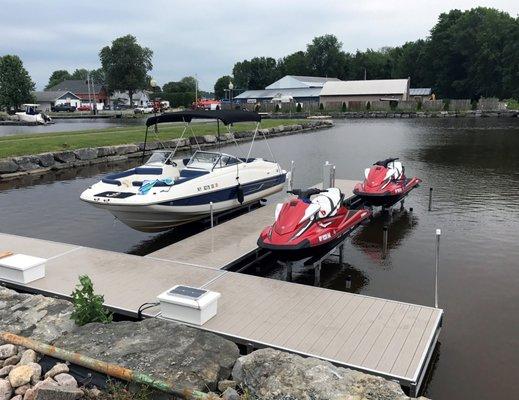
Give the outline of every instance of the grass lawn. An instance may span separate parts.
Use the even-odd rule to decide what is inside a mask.
[[[68,150],[82,148],[135,143],[144,142],[145,125],[140,126],[117,127],[91,130],[22,135],[16,135],[0,137],[0,158],[21,155],[28,155],[53,151]],[[178,124],[161,124],[159,128],[159,140],[166,140],[180,137],[184,127]],[[216,134],[217,127],[215,122],[209,123],[192,123],[191,127],[195,135]],[[299,124],[305,120],[277,119],[267,119],[262,121],[261,128],[268,128],[283,125]],[[251,130],[255,128],[255,123],[236,123],[231,130],[234,132]],[[152,127],[150,129],[149,140],[154,141]],[[228,129],[221,123],[221,133],[225,133]],[[190,134],[189,129],[186,134]]]

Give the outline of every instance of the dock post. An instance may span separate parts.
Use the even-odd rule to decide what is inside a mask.
[[[339,261],[341,265],[343,263],[344,255],[344,243],[339,246]]]
[[[335,187],[335,179],[336,167],[334,164],[331,169],[331,176],[330,183],[330,187]]]
[[[432,209],[432,199],[433,189],[434,188],[430,187],[429,192],[429,196],[428,211],[431,211]]]
[[[288,182],[288,189],[289,191],[293,190],[294,186],[294,177],[295,167],[295,163],[292,159],[291,163],[290,174],[290,178]]]
[[[211,228],[215,227],[214,226],[214,207],[213,202],[210,202],[210,212]]]
[[[331,170],[332,166],[329,162],[327,160],[323,166],[323,174],[322,189],[325,190],[329,188],[330,187],[331,177]]]
[[[314,286],[320,287],[321,283],[321,262],[319,262],[315,265],[315,269]]]
[[[291,282],[292,280],[292,261],[288,261],[286,264],[286,280],[287,282]]]
[[[440,247],[440,243],[441,229],[436,229],[436,249],[435,270],[435,308],[438,308],[438,279],[439,267]]]
[[[383,227],[383,236],[382,253],[382,257],[384,260],[387,256],[388,244],[388,227],[389,226],[385,225]]]

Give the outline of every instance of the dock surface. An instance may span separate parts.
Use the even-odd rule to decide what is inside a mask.
[[[47,258],[45,277],[25,285],[5,282],[13,287],[35,292],[69,298],[77,283],[79,275],[88,274],[95,285],[96,292],[104,295],[106,305],[116,311],[135,316],[140,305],[155,301],[158,294],[177,284],[206,288],[221,293],[217,315],[200,327],[239,342],[257,347],[272,347],[327,360],[337,364],[392,379],[415,390],[419,387],[439,333],[443,311],[435,308],[275,280],[222,270],[226,263],[253,251],[259,231],[273,220],[274,206],[270,205],[241,216],[145,257],[144,257],[0,233],[0,249]],[[146,311],[145,315],[151,317],[161,316],[158,307]],[[218,237],[218,243],[208,240]]]

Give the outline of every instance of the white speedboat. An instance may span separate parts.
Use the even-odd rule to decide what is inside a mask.
[[[190,158],[174,159],[176,149],[155,151],[144,165],[122,172],[108,175],[81,194],[81,199],[110,212],[123,223],[139,231],[152,232],[167,230],[176,226],[207,217],[212,211],[216,213],[232,209],[258,201],[267,196],[282,190],[287,174],[277,163],[258,158],[250,158],[250,150],[248,156],[242,158],[216,151],[207,151],[197,150]],[[250,121],[260,121],[260,116],[256,113],[232,111],[190,111],[186,112],[171,113],[147,119],[147,127],[160,122],[184,121],[190,123],[192,118],[215,118],[227,125],[233,122]]]
[[[14,113],[18,118],[19,121],[35,123],[43,125],[51,122],[52,120],[51,118],[42,112],[37,111],[39,104],[24,104],[25,111],[19,112]]]

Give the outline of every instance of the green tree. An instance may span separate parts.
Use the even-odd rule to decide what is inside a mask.
[[[178,93],[195,92],[197,84],[196,79],[191,76],[187,76],[178,81],[174,81],[164,84],[163,89],[164,92],[173,93]]]
[[[71,315],[71,319],[74,320],[77,325],[81,326],[93,322],[108,323],[112,321],[112,313],[105,309],[104,304],[104,296],[95,294],[93,284],[91,280],[87,275],[79,276],[79,283],[74,291],[71,295],[74,309]]]
[[[111,46],[106,46],[99,53],[102,66],[106,76],[106,83],[110,91],[118,90],[127,91],[130,99],[130,103],[133,104],[133,94],[138,90],[147,88],[147,72],[152,69],[152,59],[153,53],[151,49],[139,45],[135,37],[131,35],[126,36],[118,38],[113,41]]]
[[[310,44],[307,45],[306,57],[308,62],[309,72],[315,76],[334,77],[341,75],[344,67],[345,58],[345,54],[342,50],[342,42],[339,41],[336,36],[328,34],[323,36],[315,37]]]
[[[94,83],[98,84],[101,83],[105,83],[106,79],[105,73],[103,69],[104,68],[100,68],[90,71],[90,76]]]
[[[195,77],[191,76],[186,76],[181,79],[180,82],[181,83],[184,85],[185,89],[184,91],[187,92],[195,92],[197,88],[197,81]]]
[[[302,51],[298,51],[287,56],[278,61],[278,71],[281,76],[288,75],[301,75],[305,76],[311,73],[306,53]]]
[[[87,76],[89,71],[88,70],[84,68],[79,68],[81,69],[77,69],[71,74],[71,78],[69,79],[78,80],[85,80],[86,82]]]
[[[217,99],[221,99],[225,98],[225,90],[228,89],[229,84],[232,80],[232,77],[228,75],[224,75],[226,76],[219,77],[214,86],[215,98]]]
[[[33,97],[30,92],[35,89],[35,85],[26,69],[23,66],[21,59],[15,55],[6,55],[0,58],[0,108],[6,108],[8,109],[12,107],[17,108],[24,103],[33,101]]]
[[[71,79],[71,77],[70,73],[66,70],[55,70],[51,75],[49,79],[49,81],[44,90],[48,90],[54,86],[66,80]]]
[[[281,77],[278,69],[276,60],[270,57],[255,57],[255,58],[236,63],[233,69],[234,83],[235,89],[262,89]]]

